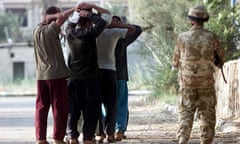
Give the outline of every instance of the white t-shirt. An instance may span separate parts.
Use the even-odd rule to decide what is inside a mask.
[[[115,54],[115,50],[117,42],[118,42],[119,38],[125,38],[125,36],[128,30],[127,29],[119,28],[106,28],[99,36],[97,39],[97,43],[98,63],[98,67],[101,69],[105,69],[116,70]]]

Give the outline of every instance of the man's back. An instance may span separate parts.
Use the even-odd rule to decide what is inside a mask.
[[[142,28],[140,26],[136,25],[131,25],[135,27],[135,31],[132,33],[128,35],[124,38],[120,38],[118,41],[115,52],[116,60],[117,78],[119,80],[124,80],[128,81],[128,72],[127,51],[127,47],[132,43],[139,37],[142,32]]]
[[[105,69],[116,70],[115,53],[115,49],[119,38],[124,38],[127,32],[127,29],[117,28],[106,28],[97,39],[98,59],[98,64],[99,68]]]
[[[104,29],[106,25],[106,23],[102,18],[95,14],[92,14],[91,18],[91,22],[95,25],[87,28],[78,28],[76,24],[70,23],[69,23],[67,31],[67,37],[69,45],[71,51],[68,62],[68,65],[71,71],[71,75],[73,79],[84,78],[88,78],[95,77],[97,74],[97,56],[96,39],[101,33]]]
[[[66,66],[64,62],[64,59],[61,47],[58,33],[60,33],[60,29],[55,23],[55,22],[50,23],[52,24],[46,25],[39,24],[36,28],[34,32],[34,47],[36,63],[37,73],[37,79],[41,80],[52,79],[60,78],[69,76],[68,75],[68,71]]]
[[[213,33],[203,29],[202,27],[193,27],[191,30],[180,34],[177,41],[177,45],[176,46],[178,47],[179,55],[179,60],[175,61],[179,64],[179,69],[180,83],[182,87],[192,87],[201,88],[209,86],[207,85],[211,85],[214,83],[213,74],[215,70],[214,61],[215,60],[214,55],[214,51],[221,49],[222,49],[220,44],[219,46],[219,41]],[[176,52],[175,55],[178,55]]]

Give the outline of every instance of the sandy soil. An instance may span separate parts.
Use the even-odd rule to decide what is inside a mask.
[[[165,104],[161,104],[154,102],[146,102],[146,97],[142,97],[134,96],[129,99],[129,111],[130,113],[128,129],[126,133],[128,139],[124,139],[121,143],[130,143],[153,144],[177,144],[175,137],[177,129],[178,124],[177,123],[178,119],[177,114],[171,107],[173,106],[168,106]],[[240,121],[226,121],[223,123],[218,123],[219,126],[216,129],[216,134],[214,144],[240,144]],[[188,142],[191,144],[199,144],[199,135],[200,135],[197,121],[195,121],[194,124],[190,141]],[[228,129],[228,131],[225,130]]]

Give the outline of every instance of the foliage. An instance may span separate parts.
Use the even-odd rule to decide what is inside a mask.
[[[209,21],[207,24],[207,28],[209,29],[218,35],[223,43],[226,54],[226,60],[230,60],[238,58],[240,56],[240,52],[237,46],[238,43],[240,39],[240,35],[239,30],[240,26],[239,21],[240,20],[239,13],[240,15],[239,5],[234,6],[236,7],[231,8],[229,4],[229,1],[221,0],[216,1],[212,0],[210,2],[210,0],[206,3],[207,5],[209,10],[210,16],[211,16]]]
[[[20,41],[21,39],[20,32],[19,28],[20,26],[18,18],[18,16],[10,13],[1,13],[0,11],[0,20],[1,18],[0,25],[0,42],[7,42],[6,38],[7,36],[6,37],[6,33],[5,31],[7,30],[9,34],[9,38],[10,38],[14,41]]]
[[[130,20],[145,27],[154,26],[150,29],[146,29],[142,35],[143,40],[143,45],[144,49],[141,49],[141,54],[147,55],[153,58],[155,62],[155,66],[151,67],[152,75],[154,77],[149,84],[154,86],[154,90],[156,95],[160,95],[165,93],[166,91],[169,93],[175,93],[178,86],[177,81],[177,75],[171,71],[171,63],[172,53],[174,48],[176,36],[180,33],[188,30],[191,26],[187,18],[187,13],[190,7],[194,6],[198,4],[204,4],[202,0],[183,0],[179,1],[171,0],[138,0],[134,1],[129,1],[130,6],[130,10],[133,15]],[[206,28],[215,33],[221,38],[223,44],[226,51],[227,60],[237,58],[240,54],[238,48],[237,50],[236,42],[238,42],[240,33],[239,32],[239,19],[238,14],[239,16],[240,11],[238,7],[232,8],[229,5],[229,1],[221,0],[209,0],[205,3],[209,11],[211,17],[208,23],[206,23]]]
[[[149,1],[142,0],[133,1],[135,2],[130,1],[130,10],[135,14],[131,19],[135,23],[139,23],[145,30],[145,27],[154,26],[150,29],[146,29],[142,35],[143,41],[144,41],[143,45],[144,49],[141,49],[141,54],[147,55],[153,58],[155,64],[150,68],[152,72],[152,77],[153,77],[152,81],[148,81],[148,85],[153,85],[154,89],[156,95],[163,95],[166,91],[172,93],[176,93],[177,81],[177,77],[176,73],[173,73],[171,69],[171,64],[172,54],[175,42],[176,35],[180,32],[185,31],[189,28],[189,24],[186,19],[187,9],[184,1],[164,0],[147,0]],[[161,6],[161,8],[158,7]]]
[[[149,85],[146,84],[149,83],[150,80],[152,80],[151,73],[148,71],[150,71],[150,67],[147,65],[146,65],[143,67],[139,66],[141,65],[136,64],[132,64],[131,66],[132,67],[128,69],[129,71],[129,80],[128,85],[130,90],[139,90],[144,89],[144,90],[148,89],[152,89],[153,88]],[[147,72],[145,69],[147,67],[149,68]]]
[[[116,1],[114,2],[106,2],[104,6],[106,9],[110,10],[110,11],[112,15],[116,15],[120,17],[121,17],[122,21],[126,23],[127,22],[127,18],[126,16],[128,15],[128,11],[126,6],[119,4],[121,1],[120,2]]]

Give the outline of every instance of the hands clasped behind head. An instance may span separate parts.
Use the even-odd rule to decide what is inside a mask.
[[[80,10],[79,15],[81,17],[87,17],[92,14],[92,12],[87,10]]]
[[[71,17],[69,19],[70,22],[74,23],[78,23],[78,20],[79,22],[80,17],[86,17],[92,13],[86,10],[80,10],[79,8],[79,11],[75,11]]]

